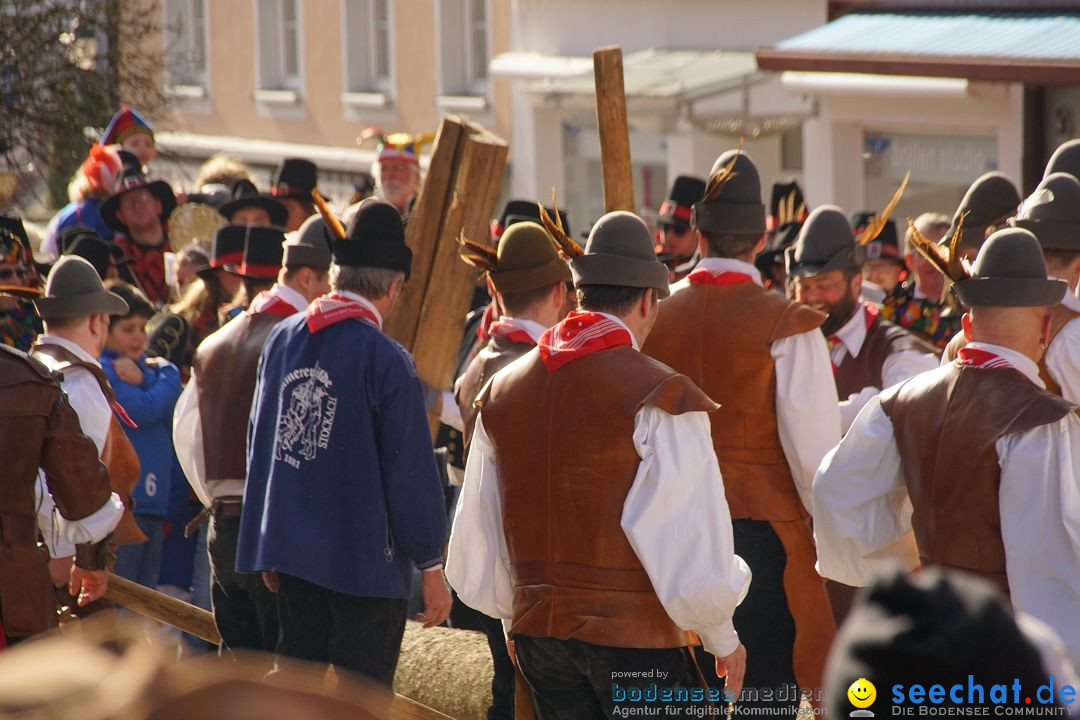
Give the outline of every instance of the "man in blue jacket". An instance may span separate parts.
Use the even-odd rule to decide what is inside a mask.
[[[346,239],[333,242],[332,292],[315,300],[305,313],[298,313],[275,326],[263,348],[249,426],[247,473],[236,566],[242,572],[263,572],[267,585],[278,593],[281,635],[277,653],[286,657],[334,664],[391,686],[403,634],[413,566],[421,569],[425,609],[419,618],[428,628],[444,621],[452,603],[442,574],[443,548],[447,534],[443,496],[433,452],[421,385],[410,353],[381,332],[382,319],[394,304],[409,273],[412,259],[397,210],[385,202],[370,199],[359,208]]]

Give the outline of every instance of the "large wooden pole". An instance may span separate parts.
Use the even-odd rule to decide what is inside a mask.
[[[220,645],[222,641],[212,614],[208,611],[128,580],[111,572],[108,577],[108,586],[104,597],[113,602],[141,615],[178,628],[215,645]]]
[[[605,212],[620,210],[633,211],[635,206],[624,80],[622,51],[618,46],[601,47],[593,52],[597,125],[600,139]]]

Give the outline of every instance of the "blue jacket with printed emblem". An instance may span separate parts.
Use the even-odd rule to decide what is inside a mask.
[[[413,564],[422,570],[440,563],[447,532],[444,497],[434,455],[421,386],[411,354],[371,324],[361,319],[346,319],[312,334],[302,312],[277,324],[263,347],[249,425],[247,475],[237,554],[237,570],[249,572],[272,570],[292,575],[335,591],[363,597],[406,598],[410,595]]]

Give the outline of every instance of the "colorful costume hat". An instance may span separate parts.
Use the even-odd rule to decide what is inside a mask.
[[[387,160],[401,160],[418,164],[419,148],[435,139],[435,133],[424,133],[415,136],[404,132],[386,133],[376,128],[369,128],[364,130],[357,139],[359,145],[374,137],[377,141],[377,159],[381,162]]]
[[[112,118],[105,130],[101,141],[102,145],[122,144],[126,138],[135,133],[142,132],[153,137],[154,132],[149,124],[136,110],[125,104]]]

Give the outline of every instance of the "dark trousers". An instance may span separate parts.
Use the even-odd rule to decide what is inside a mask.
[[[365,676],[388,687],[392,687],[406,620],[406,599],[361,597],[340,593],[290,575],[279,574],[278,607],[282,633],[277,652],[282,656],[317,663],[327,663]]]
[[[792,659],[795,629],[783,585],[783,575],[786,564],[786,553],[780,540],[767,521],[733,520],[735,553],[747,563],[752,572],[752,581],[746,597],[736,610],[732,621],[747,652],[747,664],[744,685],[735,709],[735,714],[754,708],[771,708],[764,714],[794,717],[798,710],[800,696],[794,674]],[[696,651],[703,674],[710,686],[722,687],[722,682],[715,674],[715,658],[698,646]]]
[[[487,712],[486,720],[514,720],[516,675],[506,647],[506,641],[501,621],[490,617],[467,606],[454,594],[450,619],[453,628],[480,631],[486,635],[493,662],[492,703]]]
[[[240,519],[238,515],[227,517],[216,507],[211,518],[208,539],[212,583],[211,600],[213,613],[224,647],[231,649],[246,649],[274,652],[278,644],[279,628],[276,596],[267,589],[259,573],[240,573],[235,570],[236,552]]]
[[[617,710],[623,716],[641,715],[641,708],[656,708],[662,717],[700,717],[705,701],[674,700],[664,701],[659,700],[661,688],[682,689],[688,697],[692,690],[702,691],[691,663],[689,651],[684,648],[666,649],[631,649],[602,646],[571,639],[519,636],[514,637],[518,664],[533,693],[537,716],[541,720],[583,720],[589,718],[613,718]],[[688,713],[691,707],[699,711],[692,715]]]

